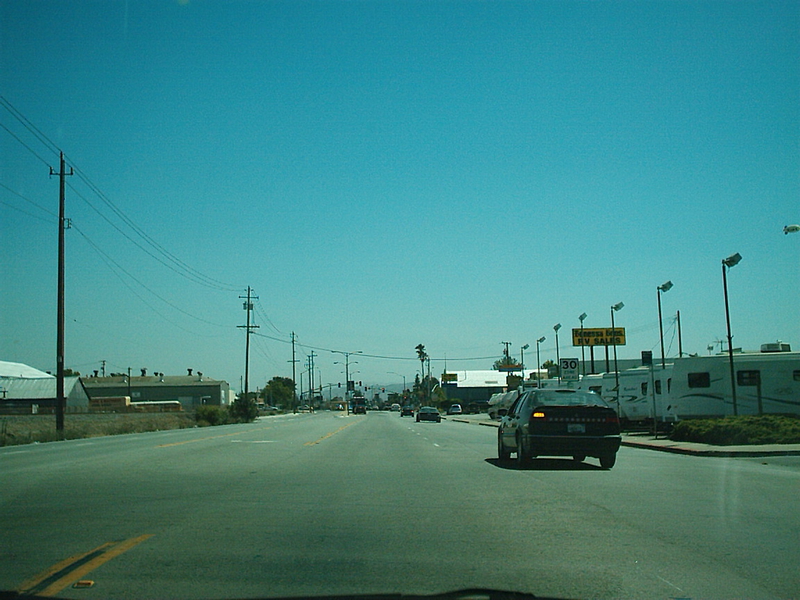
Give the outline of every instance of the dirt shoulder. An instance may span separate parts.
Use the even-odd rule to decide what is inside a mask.
[[[75,439],[162,430],[187,428],[196,426],[192,413],[150,413],[147,414],[65,414],[63,438],[68,439]],[[0,446],[6,446],[55,441],[59,439],[56,430],[55,415],[0,415]]]

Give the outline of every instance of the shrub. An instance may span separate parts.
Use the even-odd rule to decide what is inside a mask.
[[[794,443],[800,443],[800,418],[790,416],[774,415],[742,416],[711,419],[686,420],[678,422],[673,429],[671,439],[678,441],[698,442],[719,445],[738,445]]]
[[[198,406],[195,411],[195,418],[198,426],[213,426],[226,424],[229,420],[227,410],[219,406],[207,405]]]

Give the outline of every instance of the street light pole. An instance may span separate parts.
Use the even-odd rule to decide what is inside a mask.
[[[723,283],[725,307],[727,330],[730,376],[732,391],[732,398],[733,412],[734,416],[738,416],[738,411],[735,380],[733,350],[731,328],[730,321],[726,271],[740,262],[742,257],[739,253],[735,253],[727,258],[722,260],[722,267]]]
[[[615,328],[614,313],[622,309],[624,305],[623,301],[611,306],[612,337],[614,362],[615,380],[615,385],[617,409],[618,417],[620,413],[619,396],[619,380],[617,356],[616,343],[616,333]]]
[[[520,349],[521,357],[520,366],[523,379],[524,379],[524,351],[529,348],[529,344],[524,344]]]
[[[583,342],[584,336],[584,321],[588,316],[584,311],[579,317],[581,333],[581,355],[582,369],[582,373],[584,377],[586,376],[585,361],[585,346]]]
[[[558,381],[560,387],[561,381],[560,356],[559,349],[558,332],[561,327],[561,323],[557,323],[553,328],[555,332],[556,345],[557,361],[556,360],[557,365]]]
[[[537,339],[536,343],[537,359],[537,370],[536,368],[537,376],[537,388],[541,388],[541,384],[540,369],[541,365],[540,356],[540,343],[544,342],[547,337],[543,336],[541,338]]]
[[[662,369],[663,371],[665,368],[665,353],[664,346],[663,325],[661,303],[661,294],[670,290],[673,286],[672,281],[668,281],[657,287],[658,307],[659,324],[661,357]]]

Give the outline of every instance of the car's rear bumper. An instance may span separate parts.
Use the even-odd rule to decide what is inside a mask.
[[[562,436],[528,435],[526,439],[526,447],[532,455],[546,455],[565,456],[582,455],[598,457],[616,453],[621,445],[621,436],[617,435],[603,436]]]

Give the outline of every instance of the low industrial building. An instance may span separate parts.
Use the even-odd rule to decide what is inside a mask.
[[[179,401],[184,410],[194,410],[197,406],[206,405],[224,406],[230,403],[230,386],[226,381],[214,379],[199,373],[176,376],[170,376],[161,374],[137,376],[117,375],[83,378],[83,382],[91,399],[129,396],[132,402],[152,402]]]
[[[21,363],[0,361],[0,414],[51,414],[55,412],[57,391],[57,377]],[[79,413],[88,411],[89,397],[80,377],[70,376],[64,378],[65,413]]]

